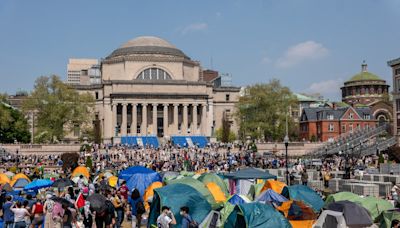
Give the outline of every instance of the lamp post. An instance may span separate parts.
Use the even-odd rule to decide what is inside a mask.
[[[286,174],[286,184],[289,185],[289,179],[288,162],[288,146],[289,142],[288,131],[288,124],[287,113],[286,116],[286,133],[284,138],[285,150],[285,158]]]

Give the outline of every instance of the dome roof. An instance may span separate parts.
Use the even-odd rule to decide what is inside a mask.
[[[378,76],[372,73],[368,72],[367,67],[367,63],[366,65],[365,60],[361,66],[361,72],[351,77],[347,82],[364,81],[385,81],[382,79]]]
[[[125,56],[139,54],[154,54],[169,55],[173,56],[182,57],[189,59],[183,52],[167,41],[158,37],[150,36],[141,36],[130,40],[122,45],[108,56],[107,59],[120,56]]]

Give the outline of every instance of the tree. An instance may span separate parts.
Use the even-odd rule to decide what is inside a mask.
[[[93,166],[93,162],[92,161],[91,156],[88,156],[86,160],[86,167],[87,167],[91,170]]]
[[[54,143],[55,142],[63,139],[65,134],[72,131],[75,127],[79,126],[83,133],[86,128],[90,129],[92,125],[91,122],[92,113],[94,102],[93,96],[88,93],[80,94],[74,89],[62,82],[58,76],[53,75],[49,77],[43,76],[38,78],[35,83],[34,89],[28,98],[23,104],[23,108],[25,112],[35,111],[37,120],[35,124],[37,135],[42,137],[41,140]]]
[[[232,141],[236,140],[236,134],[232,131],[230,129],[229,133],[229,136],[227,141],[224,141],[223,138],[223,128],[221,127],[222,128],[218,128],[215,133],[216,135],[217,140],[221,142],[234,142]]]
[[[15,140],[22,143],[28,143],[30,140],[31,135],[30,135],[28,123],[23,113],[7,104],[0,101],[0,143],[14,143]]]
[[[285,121],[288,120],[289,130],[293,131],[294,122],[290,115],[290,110],[297,108],[297,100],[288,87],[282,86],[278,80],[274,79],[267,84],[258,84],[245,88],[244,95],[240,97],[237,106],[236,118],[240,125],[240,134],[243,140],[245,140],[246,136],[250,136],[254,139],[277,140],[283,140],[285,133]]]
[[[70,169],[71,169],[72,172],[78,165],[79,155],[78,153],[64,153],[61,155],[61,159],[63,163],[62,169],[66,171]]]

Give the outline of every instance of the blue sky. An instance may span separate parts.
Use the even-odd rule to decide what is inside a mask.
[[[362,61],[366,60],[370,71],[379,75],[392,85],[390,68],[386,64],[387,60],[400,57],[400,0],[349,0],[326,1],[316,0],[270,1],[96,1],[81,1],[77,0],[61,1],[42,0],[38,1],[21,1],[1,0],[0,5],[0,92],[15,93],[18,89],[31,90],[35,79],[41,75],[57,74],[66,79],[66,65],[69,58],[100,58],[105,57],[127,40],[143,35],[153,35],[166,39],[182,50],[193,59],[200,61],[204,68],[212,68],[232,75],[234,84],[243,85],[266,82],[273,78],[277,78],[296,92],[321,93],[331,99],[340,99],[340,85],[354,74],[359,72]]]

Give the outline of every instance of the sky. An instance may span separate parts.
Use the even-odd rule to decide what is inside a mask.
[[[194,60],[200,61],[203,67],[231,74],[234,85],[243,86],[258,83],[266,83],[275,78],[295,92],[304,93],[320,93],[330,100],[340,100],[340,86],[353,75],[361,71],[361,64],[364,59],[367,63],[369,71],[382,77],[391,85],[391,71],[387,64],[388,60],[400,57],[400,0],[338,0],[334,1],[306,0],[227,1],[223,0],[181,1],[108,1],[104,0],[88,1],[74,0],[64,1],[42,0],[34,1],[0,0],[0,91],[12,94],[20,90],[30,91],[33,87],[35,79],[40,76],[56,74],[66,80],[66,67],[69,58],[104,58],[125,42],[138,36],[149,35],[160,37],[170,42]]]

